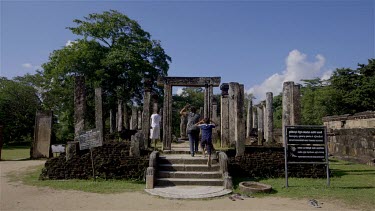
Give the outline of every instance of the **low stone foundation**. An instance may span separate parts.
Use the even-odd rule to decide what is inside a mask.
[[[145,172],[148,166],[149,158],[148,152],[142,151],[141,156],[137,157],[129,156],[130,142],[107,142],[103,144],[103,146],[94,148],[92,153],[94,162],[95,173],[95,177],[106,179],[128,179],[143,180]],[[67,160],[64,153],[57,157],[47,160],[40,176],[41,179],[88,179],[93,177],[91,159],[89,150],[85,150],[79,151],[79,150],[71,156],[69,160]]]
[[[245,148],[245,152],[243,156],[235,157],[235,151],[231,150],[227,151],[229,162],[229,174],[234,177],[264,177],[268,178],[279,177],[285,177],[285,169],[284,148],[282,147],[249,146]],[[298,177],[321,178],[326,178],[326,168],[324,164],[289,164],[288,169],[289,177]]]

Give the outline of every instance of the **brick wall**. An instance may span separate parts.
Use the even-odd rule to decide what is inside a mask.
[[[235,157],[235,151],[231,150],[227,151],[229,162],[229,166],[228,166],[230,175],[234,177],[264,177],[268,178],[279,177],[285,177],[284,170],[285,170],[284,149],[283,147],[272,147],[254,146],[246,147],[244,156]],[[288,167],[289,177],[302,177],[321,178],[326,177],[326,169],[325,165],[319,164],[289,164]]]
[[[131,179],[142,180],[146,169],[147,169],[149,160],[148,152],[143,152],[144,154],[139,157],[133,157],[129,156],[130,142],[107,142],[109,143],[104,143],[102,147],[97,147],[93,149],[93,156],[95,172],[95,177],[106,179]],[[46,161],[45,166],[40,176],[41,179],[87,179],[92,178],[92,168],[90,154],[89,150],[78,151],[70,160],[66,161],[65,153],[58,157],[52,158]]]
[[[329,153],[333,155],[342,159],[359,162],[360,163],[374,163],[375,159],[375,112],[371,111],[351,115],[331,116],[323,118],[324,125],[327,126],[328,136],[328,145]]]

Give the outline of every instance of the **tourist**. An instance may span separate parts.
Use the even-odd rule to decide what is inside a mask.
[[[207,165],[210,167],[211,165],[211,152],[213,151],[212,136],[212,128],[216,128],[216,124],[208,118],[204,118],[203,120],[199,121],[196,125],[201,129],[202,133],[201,141],[201,145],[203,152],[204,158],[205,156],[205,149],[207,149],[208,159]],[[209,123],[214,123],[212,124]]]
[[[196,113],[196,108],[188,104],[180,111],[180,115],[184,115],[187,116],[188,121],[187,124],[187,132],[189,140],[190,148],[190,153],[193,158],[196,152],[198,151],[199,139],[199,127],[195,125],[199,120],[200,116],[200,115]],[[190,109],[190,112],[187,111],[187,109]]]
[[[159,138],[160,141],[160,127],[161,117],[158,113],[157,109],[154,109],[153,114],[152,114],[150,119],[151,119],[150,139],[153,141],[154,141],[154,150],[156,150],[156,143]]]

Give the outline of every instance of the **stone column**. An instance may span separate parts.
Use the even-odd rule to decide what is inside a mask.
[[[291,121],[292,125],[300,125],[301,123],[301,97],[300,86],[301,85],[297,84],[293,86],[293,103],[291,104],[292,106],[292,117]]]
[[[163,114],[163,150],[171,150],[172,134],[172,86],[168,84],[164,84],[164,95]]]
[[[209,99],[208,104],[209,102],[208,107],[208,116],[211,120],[213,117],[213,86],[211,85],[209,85],[208,90],[209,96],[208,101]]]
[[[217,124],[215,128],[213,128],[212,133],[212,137],[213,143],[217,143],[216,142],[218,138],[218,131],[220,127],[220,122],[218,121],[217,110],[217,103],[216,99],[213,99],[212,102],[212,118],[211,118],[213,122],[215,122]]]
[[[236,134],[237,138],[236,145],[236,156],[241,156],[244,154],[245,148],[246,130],[245,126],[244,109],[244,86],[243,84],[239,84],[239,90],[237,99],[236,114]]]
[[[150,119],[151,113],[150,115],[151,96],[151,91],[152,83],[151,79],[147,78],[145,78],[144,83],[144,90],[145,90],[143,103],[142,122],[142,130],[144,137],[145,143],[144,147],[147,148],[149,147],[150,143],[149,144],[150,125]]]
[[[257,114],[256,110],[257,112],[257,110],[255,106],[253,106],[252,109],[253,119],[252,124],[252,128],[258,128],[257,123],[258,125]]]
[[[116,129],[115,130],[116,126],[116,113],[114,109],[110,109],[110,133],[114,133]]]
[[[138,119],[137,120],[137,129],[140,130],[142,129],[142,120],[143,114],[141,110],[136,111],[138,112],[137,115]]]
[[[237,131],[237,124],[236,119],[237,115],[236,111],[238,94],[239,90],[239,84],[234,82],[230,82],[229,85],[229,134],[230,146],[233,147],[236,145],[237,138],[238,138],[236,133]]]
[[[300,95],[300,86],[298,85],[294,85],[294,81],[289,81],[283,83],[282,109],[282,125],[283,143],[284,145],[285,139],[285,126],[297,125],[300,124],[301,120],[301,116]]]
[[[124,121],[123,119],[124,123],[124,127],[127,131],[128,130],[130,129],[129,120],[129,112],[128,108],[127,103],[124,103],[123,111],[124,115],[123,114]]]
[[[246,127],[247,125],[246,130],[246,138],[249,138],[250,137],[250,133],[252,129],[253,120],[252,105],[252,99],[249,99],[248,102],[247,112]]]
[[[263,110],[261,105],[260,104],[257,106],[258,128],[258,145],[262,145],[263,141]]]
[[[117,125],[117,131],[120,132],[122,131],[123,125],[123,114],[122,110],[123,106],[123,102],[122,100],[118,100],[118,105],[117,114],[118,118],[116,119],[118,120]]]
[[[208,84],[206,84],[204,91],[204,116],[202,117],[207,118],[209,117],[209,93]]]
[[[136,107],[134,105],[131,110],[132,111],[131,115],[130,124],[130,130],[137,130],[138,126],[138,112]]]
[[[180,115],[180,139],[183,140],[187,140],[187,116],[183,115]]]
[[[51,111],[47,112],[41,112],[37,111],[36,114],[35,120],[34,137],[33,145],[31,154],[31,158],[35,159],[36,158],[48,158],[52,155],[50,152],[52,129],[52,113]]]
[[[266,132],[266,128],[268,123],[267,122],[268,118],[267,120],[266,107],[266,101],[264,100],[265,101],[261,101],[261,104],[263,112],[263,140],[267,140],[268,139],[267,135],[268,135]]]
[[[80,132],[84,130],[85,128],[85,122],[86,102],[86,94],[85,81],[84,76],[75,76],[75,80],[74,101],[74,114],[75,134],[75,138],[77,138]]]
[[[266,138],[267,136],[266,142],[270,143],[273,142],[273,105],[273,93],[271,92],[267,92],[266,95],[266,115],[267,123],[266,127],[265,132],[267,134]]]
[[[221,124],[220,122],[221,128],[221,147],[228,147],[230,143],[229,142],[229,100],[228,93],[229,85],[228,83],[224,83],[220,86],[221,92]]]
[[[103,108],[102,103],[103,105],[102,98],[102,89],[100,88],[95,88],[95,124],[97,129],[99,129],[100,133],[101,142],[103,142],[104,138],[104,130],[103,113]]]

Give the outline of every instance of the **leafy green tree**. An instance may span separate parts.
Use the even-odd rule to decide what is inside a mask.
[[[336,114],[351,114],[364,111],[371,110],[375,110],[375,59],[370,59],[368,65],[358,64],[359,68],[354,70],[347,68],[336,69],[332,76],[329,80],[332,88],[335,92],[335,101],[333,104]]]
[[[273,115],[274,127],[277,128],[282,128],[282,93],[281,93],[278,95],[273,97]]]
[[[21,76],[16,80],[8,80],[7,78],[1,77],[0,80],[0,118],[1,122],[4,126],[4,143],[26,141],[30,141],[33,139],[35,118],[36,111],[40,108],[40,101],[37,95],[37,90],[23,82]]]
[[[161,90],[156,86],[157,76],[166,76],[171,58],[166,54],[161,46],[160,41],[152,40],[150,34],[142,29],[136,21],[132,20],[125,15],[113,10],[109,10],[100,14],[90,14],[82,20],[73,20],[78,25],[75,27],[67,27],[72,33],[83,37],[76,40],[70,45],[58,50],[52,52],[47,63],[43,64],[43,75],[45,79],[44,86],[43,103],[45,107],[51,109],[57,114],[59,121],[64,128],[72,133],[73,123],[73,114],[74,78],[71,76],[81,75],[85,77],[88,99],[88,118],[93,121],[94,97],[94,87],[101,86],[106,97],[104,104],[105,110],[116,107],[115,105],[118,100],[125,102],[134,101],[141,105],[143,97],[143,79],[146,75],[154,82],[153,86],[154,92],[160,94]]]

